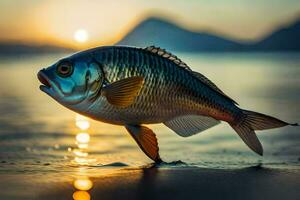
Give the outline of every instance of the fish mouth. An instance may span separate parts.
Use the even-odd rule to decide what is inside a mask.
[[[43,70],[39,71],[37,75],[37,76],[39,80],[42,84],[41,86],[40,84],[40,90],[48,94],[50,94],[50,92],[52,85],[51,87],[51,82],[49,78],[48,78],[44,72],[44,68]]]

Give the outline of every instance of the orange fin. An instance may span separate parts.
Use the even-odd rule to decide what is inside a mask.
[[[159,155],[159,149],[157,139],[155,133],[150,129],[144,126],[138,125],[127,125],[125,126],[127,130],[131,135],[137,143],[142,150],[149,158],[158,163],[162,162]]]
[[[139,93],[143,85],[144,80],[143,77],[135,76],[137,77],[132,77],[120,80],[110,84],[103,88],[103,93],[106,97],[109,103],[116,106],[121,107],[126,107],[132,104],[135,99],[135,98]]]

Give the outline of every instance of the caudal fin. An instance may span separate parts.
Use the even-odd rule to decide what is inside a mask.
[[[261,144],[256,135],[254,130],[262,130],[276,128],[285,126],[290,125],[294,126],[298,126],[298,124],[291,124],[275,118],[270,116],[255,112],[246,110],[242,110],[243,112],[243,116],[239,122],[234,124],[230,124],[231,126],[238,134],[248,147],[258,154],[263,156],[263,149]]]

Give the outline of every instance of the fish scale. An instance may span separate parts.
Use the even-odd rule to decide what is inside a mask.
[[[213,114],[218,116],[232,114],[230,113],[225,113],[223,107],[229,107],[230,103],[224,104],[227,100],[220,97],[216,94],[211,89],[204,85],[194,77],[186,70],[178,66],[173,62],[163,57],[159,56],[138,48],[133,48],[122,47],[118,48],[113,48],[109,49],[104,52],[100,51],[96,53],[96,59],[100,58],[103,65],[106,76],[109,82],[112,82],[133,76],[140,76],[144,77],[144,85],[139,94],[132,105],[125,109],[119,108],[114,108],[109,104],[105,98],[102,98],[96,103],[100,105],[105,104],[99,113],[109,113],[113,112],[117,116],[114,123],[121,123],[123,118],[134,118],[133,123],[143,122],[144,123],[157,123],[163,120],[167,120],[179,114]],[[213,99],[220,99],[219,110],[218,106],[214,106]],[[102,59],[106,56],[109,58]],[[235,110],[226,108],[228,110]]]

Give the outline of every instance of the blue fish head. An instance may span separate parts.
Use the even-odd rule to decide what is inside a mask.
[[[37,76],[41,83],[40,89],[61,104],[73,110],[82,104],[87,104],[92,102],[99,93],[101,89],[104,79],[104,75],[100,65],[91,57],[87,56],[76,56],[76,54],[72,56],[62,59],[50,66],[46,68],[39,71]]]

